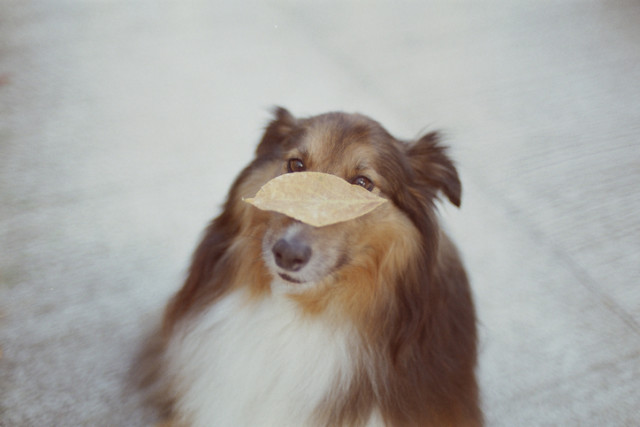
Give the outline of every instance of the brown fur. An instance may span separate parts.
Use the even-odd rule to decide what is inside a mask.
[[[195,253],[187,280],[167,306],[163,323],[161,343],[169,339],[178,323],[198,321],[196,315],[236,287],[249,285],[255,299],[270,292],[271,275],[261,259],[263,235],[287,227],[292,220],[281,215],[257,210],[240,200],[244,197],[251,197],[269,179],[286,172],[287,158],[301,158],[309,170],[331,173],[349,180],[358,175],[367,175],[375,184],[374,192],[392,201],[358,219],[321,228],[306,227],[306,237],[320,248],[339,248],[342,255],[330,273],[322,281],[306,292],[292,296],[308,316],[352,323],[358,332],[359,342],[355,344],[353,357],[358,363],[348,389],[332,393],[316,411],[320,425],[363,425],[375,407],[386,423],[393,426],[477,426],[482,424],[475,373],[476,359],[476,338],[475,313],[466,274],[454,245],[439,228],[434,205],[438,193],[442,193],[456,206],[460,205],[461,187],[456,170],[434,132],[410,144],[397,140],[375,121],[357,114],[332,113],[298,120],[285,110],[278,108],[256,151],[256,158],[242,171],[232,187],[221,214],[211,223]]]

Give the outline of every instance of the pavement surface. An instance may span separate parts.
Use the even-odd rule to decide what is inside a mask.
[[[273,105],[283,105],[300,117],[332,110],[358,111],[376,118],[398,137],[412,138],[427,130],[444,130],[463,179],[463,209],[442,206],[442,217],[462,250],[472,279],[481,323],[480,380],[488,426],[638,426],[640,420],[640,3],[636,1],[421,2],[347,1],[294,2],[20,1],[3,0],[0,11],[0,426],[145,426],[155,420],[127,385],[128,367],[149,324],[153,322],[168,296],[178,288],[202,228],[217,212],[232,179],[249,160]]]

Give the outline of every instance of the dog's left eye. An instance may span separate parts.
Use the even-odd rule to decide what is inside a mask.
[[[362,187],[368,190],[368,191],[372,191],[374,187],[374,185],[372,181],[368,178],[364,176],[358,176],[351,181],[352,185],[357,185]]]
[[[291,158],[293,159],[289,159],[287,165],[287,169],[289,173],[294,172],[301,172],[306,170],[306,167],[303,161],[297,158]]]

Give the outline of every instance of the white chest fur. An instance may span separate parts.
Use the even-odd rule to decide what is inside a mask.
[[[332,328],[320,321],[303,317],[294,303],[285,296],[274,296],[254,302],[249,301],[243,292],[238,291],[224,297],[175,338],[171,343],[168,354],[168,367],[179,395],[177,410],[190,422],[198,426],[294,426],[313,425],[314,411],[331,390],[338,386],[345,386],[350,376],[352,362],[349,353],[349,333]]]

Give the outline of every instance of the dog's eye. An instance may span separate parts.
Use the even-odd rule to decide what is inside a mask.
[[[287,167],[288,172],[301,172],[306,170],[306,166],[304,165],[303,161],[297,158],[293,158],[288,160]]]
[[[357,185],[362,187],[368,190],[368,191],[372,191],[374,187],[374,185],[372,181],[368,178],[364,176],[357,176],[357,177],[353,179],[351,183],[354,185]]]

